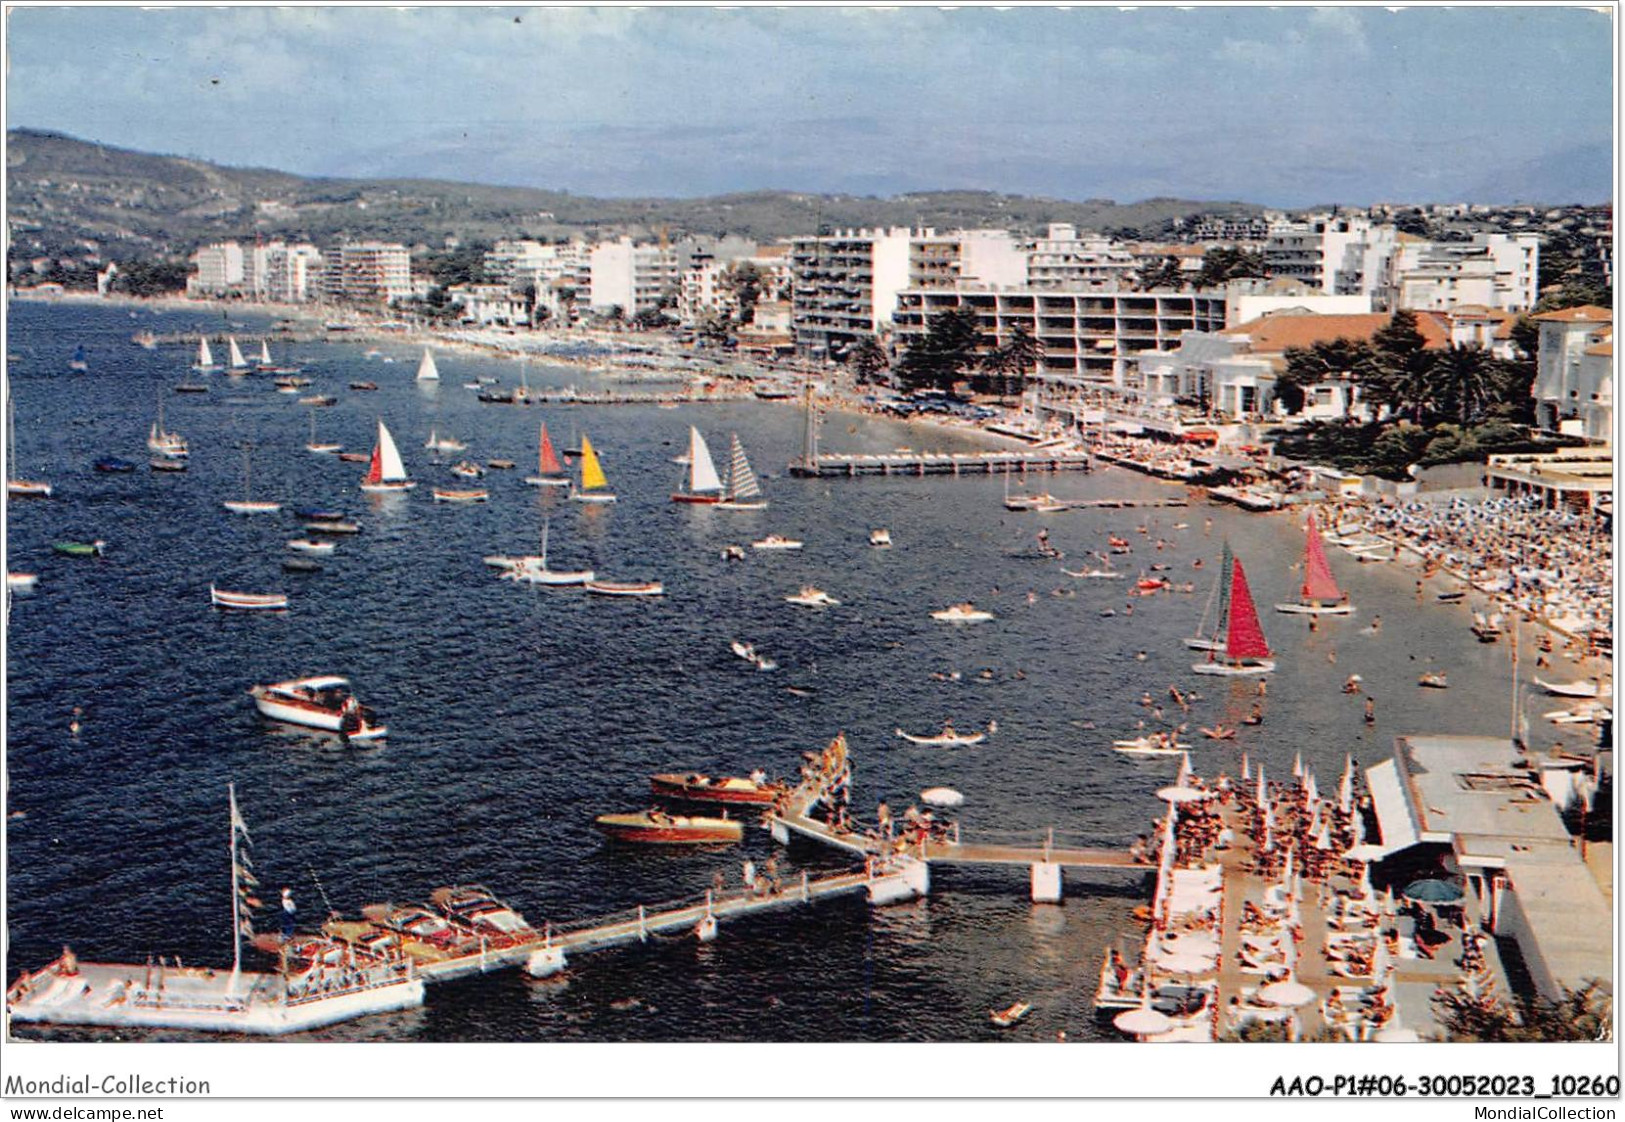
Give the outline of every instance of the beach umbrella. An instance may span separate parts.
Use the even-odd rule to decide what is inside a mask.
[[[1302,760],[1301,756],[1301,752],[1296,753],[1293,768],[1293,774],[1295,778],[1301,779],[1304,773]]]
[[[1330,825],[1323,823],[1320,830],[1314,839],[1314,845],[1319,849],[1326,850],[1331,848]]]
[[[1312,773],[1306,767],[1303,777],[1303,783],[1306,793],[1306,800],[1311,805],[1315,805],[1319,802],[1318,787]]]
[[[1266,804],[1267,798],[1267,791],[1264,766],[1261,762],[1257,771],[1257,781],[1256,798],[1261,807]]]
[[[1351,812],[1353,803],[1353,772],[1352,757],[1348,754],[1340,783],[1338,805],[1341,812],[1346,815]]]
[[[1404,898],[1414,901],[1435,904],[1450,904],[1460,902],[1464,895],[1460,889],[1450,883],[1435,879],[1426,879],[1413,882],[1405,887],[1402,894]]]
[[[1387,851],[1381,846],[1366,844],[1361,844],[1354,846],[1344,852],[1343,856],[1348,859],[1368,864],[1381,859],[1385,856]]]
[[[1244,782],[1251,779],[1251,773],[1249,755],[1244,751],[1242,759],[1241,778]]]
[[[1372,1038],[1373,1042],[1394,1043],[1410,1043],[1419,1042],[1423,1039],[1415,1030],[1396,1025],[1391,1025],[1378,1031]]]
[[[1181,936],[1164,936],[1164,945],[1169,946],[1178,953],[1194,955],[1210,958],[1220,949],[1220,942],[1210,933],[1205,931]]]
[[[1113,1024],[1122,1031],[1138,1036],[1153,1035],[1168,1031],[1174,1023],[1167,1015],[1151,1008],[1147,1005],[1118,1014],[1114,1019]]]
[[[1178,785],[1161,788],[1156,793],[1157,797],[1172,804],[1176,805],[1201,801],[1211,798],[1214,793],[1202,789]]]
[[[1264,836],[1262,846],[1262,851],[1267,852],[1273,851],[1274,847],[1273,830],[1273,812],[1267,805],[1264,812]]]
[[[1316,994],[1311,988],[1289,977],[1281,981],[1264,986],[1258,992],[1258,998],[1267,1004],[1280,1007],[1299,1007],[1315,1000]]]
[[[959,791],[945,787],[934,787],[921,792],[921,801],[934,807],[951,808],[963,805],[964,797]]]
[[[1200,974],[1218,969],[1214,957],[1182,952],[1154,960],[1157,966],[1171,973],[1182,974]]]
[[[1183,784],[1186,778],[1193,774],[1188,751],[1181,753],[1182,761],[1176,781],[1176,784]]]

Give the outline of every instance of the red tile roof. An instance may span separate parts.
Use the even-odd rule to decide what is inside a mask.
[[[1255,355],[1283,353],[1288,347],[1306,347],[1318,342],[1328,342],[1335,339],[1368,340],[1391,321],[1391,313],[1341,314],[1308,314],[1274,313],[1223,330],[1220,334],[1233,336],[1244,335],[1250,339],[1250,351]],[[1436,313],[1417,313],[1417,327],[1428,349],[1443,349],[1449,347],[1449,332],[1447,326],[1435,317]]]
[[[1545,322],[1612,322],[1612,309],[1593,305],[1584,305],[1536,315],[1534,319]]]

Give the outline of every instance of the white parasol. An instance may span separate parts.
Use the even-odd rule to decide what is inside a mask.
[[[1159,789],[1156,793],[1158,798],[1175,805],[1194,802],[1202,801],[1213,797],[1213,792],[1193,787],[1175,785]]]
[[[953,789],[945,787],[933,787],[921,792],[921,800],[928,805],[946,808],[958,807],[964,803],[964,796],[959,792]]]
[[[1242,759],[1241,778],[1244,782],[1251,779],[1251,768],[1248,754],[1244,751]]]
[[[1295,778],[1301,779],[1304,773],[1301,752],[1296,753],[1293,768],[1293,774]]]
[[[1153,961],[1157,967],[1171,973],[1192,975],[1210,972],[1217,969],[1217,960],[1213,957],[1180,951],[1180,953],[1164,956]]]
[[[1138,1036],[1153,1035],[1168,1031],[1173,1025],[1172,1020],[1164,1014],[1145,1005],[1119,1014],[1113,1020],[1114,1025],[1122,1031]]]
[[[1372,1041],[1387,1043],[1410,1043],[1419,1042],[1423,1039],[1415,1030],[1396,1025],[1391,1025],[1380,1030],[1372,1037]]]
[[[1344,852],[1343,856],[1348,859],[1368,863],[1382,859],[1387,854],[1387,850],[1382,846],[1363,843],[1352,847]]]
[[[1315,1000],[1316,994],[1311,988],[1291,978],[1264,986],[1258,992],[1258,998],[1267,1004],[1283,1007],[1299,1007]]]
[[[1346,815],[1351,812],[1353,803],[1353,767],[1351,753],[1346,758],[1345,767],[1340,781],[1338,806],[1341,812]]]

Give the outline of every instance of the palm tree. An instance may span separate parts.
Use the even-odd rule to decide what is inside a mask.
[[[1497,372],[1490,356],[1477,345],[1452,346],[1449,350],[1439,353],[1432,362],[1430,372],[1440,406],[1452,412],[1460,425],[1464,426],[1483,417],[1497,398]]]

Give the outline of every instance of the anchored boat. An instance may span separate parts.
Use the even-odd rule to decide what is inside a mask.
[[[542,487],[569,487],[570,479],[556,453],[544,421],[540,426],[539,438],[538,471],[536,475],[524,478],[527,485]]]
[[[685,476],[686,488],[671,495],[671,502],[693,504],[715,504],[721,502],[723,486],[704,438],[696,426],[691,426],[689,448],[686,459],[687,470]]]
[[[639,813],[599,815],[595,820],[595,826],[612,840],[648,844],[729,844],[741,841],[743,834],[743,822],[726,818],[672,815],[656,808]]]
[[[580,459],[581,463],[581,480],[578,488],[572,488],[569,498],[573,501],[588,504],[605,504],[617,502],[616,494],[608,490],[607,478],[590,441],[584,433],[581,439]]]
[[[270,610],[275,611],[286,610],[288,606],[288,597],[284,594],[266,594],[248,593],[222,590],[211,584],[210,589],[211,602],[214,607],[237,610]]]
[[[334,676],[317,676],[266,685],[257,685],[248,690],[260,712],[269,718],[293,724],[339,733],[352,742],[379,739],[387,735],[387,727],[373,723],[375,714],[356,699],[346,678]]]
[[[1273,671],[1276,665],[1263,633],[1241,562],[1235,557],[1232,562],[1230,604],[1226,626],[1225,645],[1221,651],[1209,650],[1207,660],[1193,665],[1192,670],[1199,674],[1225,676],[1261,675]]]
[[[651,776],[651,791],[658,796],[696,803],[713,803],[727,805],[771,806],[787,790],[783,784],[767,782],[765,775],[746,778],[736,777],[713,777],[698,773],[664,773]]]
[[[408,479],[404,464],[392,437],[384,423],[379,418],[377,440],[371,456],[369,470],[360,483],[360,490],[371,493],[400,493],[415,487],[416,483]]]
[[[1304,560],[1304,577],[1298,603],[1274,605],[1277,611],[1285,613],[1320,615],[1348,615],[1354,612],[1347,594],[1340,589],[1330,569],[1313,513],[1307,518]]]

